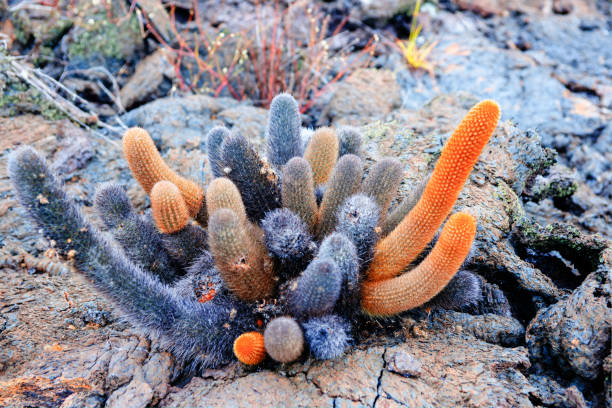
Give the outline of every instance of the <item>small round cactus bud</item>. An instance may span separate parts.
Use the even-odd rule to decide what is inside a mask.
[[[163,233],[170,234],[181,230],[189,223],[189,212],[181,194],[178,188],[172,183],[168,181],[160,181],[155,184],[152,189],[150,198],[153,215],[157,228]]]
[[[264,343],[264,336],[258,332],[253,331],[241,334],[234,342],[233,347],[233,351],[238,360],[243,363],[249,365],[257,365],[264,361],[266,354]]]
[[[351,340],[350,333],[350,326],[348,322],[342,318],[336,315],[325,315],[327,316],[315,317],[310,319],[303,323],[304,333],[306,341],[309,346],[311,354],[317,359],[324,360],[337,358],[345,352],[349,345]]]
[[[278,317],[269,322],[264,332],[264,340],[265,348],[270,357],[276,361],[283,363],[289,363],[298,359],[302,354],[304,346],[304,338],[302,330],[296,320],[290,317]]]

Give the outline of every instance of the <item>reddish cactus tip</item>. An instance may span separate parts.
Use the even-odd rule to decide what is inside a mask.
[[[266,354],[264,343],[264,338],[262,334],[258,332],[253,331],[241,334],[234,342],[233,347],[233,351],[238,360],[243,363],[249,365],[257,365],[264,361]]]

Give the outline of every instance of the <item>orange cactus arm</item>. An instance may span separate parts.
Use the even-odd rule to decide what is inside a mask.
[[[156,148],[152,139],[147,131],[141,128],[129,128],[123,136],[123,145],[125,156],[131,171],[139,183],[149,195],[156,182],[164,180],[172,182],[180,191],[187,206],[191,217],[197,217],[203,205],[204,197],[204,190],[199,186],[193,182],[182,177],[177,174],[165,163]],[[200,216],[197,221],[202,221]]]
[[[338,158],[339,148],[339,142],[337,137],[332,128],[324,127],[316,130],[307,146],[303,156],[310,164],[312,169],[314,185],[318,186],[326,183],[331,175],[334,167]]]
[[[410,264],[433,238],[436,232],[451,210],[473,167],[496,127],[500,116],[500,109],[496,101],[486,100],[479,103],[471,109],[455,130],[445,146],[422,196],[415,206],[395,229],[375,246],[374,256],[367,273],[367,279],[372,281],[389,279],[398,275]]]
[[[266,354],[264,343],[264,338],[262,334],[258,332],[253,331],[241,334],[234,342],[233,347],[233,351],[238,360],[243,363],[249,365],[257,365],[264,361]]]
[[[245,208],[239,190],[231,180],[224,177],[214,179],[208,187],[206,192],[207,200],[206,204],[208,216],[211,216],[217,210],[221,208],[227,208],[232,210],[237,215],[241,222],[245,223],[247,217]]]
[[[440,237],[430,254],[414,269],[400,276],[382,281],[368,281],[363,284],[361,292],[361,304],[365,312],[374,315],[385,316],[400,313],[422,305],[431,299],[445,287],[458,270],[469,253],[476,231],[476,221],[470,214],[460,212],[451,216],[441,232]]]
[[[168,181],[160,181],[153,186],[150,197],[153,217],[157,227],[161,232],[168,234],[180,231],[186,226],[189,221],[189,212],[181,194],[177,187],[172,183]]]

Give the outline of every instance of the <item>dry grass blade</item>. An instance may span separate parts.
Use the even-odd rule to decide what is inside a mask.
[[[416,45],[422,30],[422,24],[418,23],[421,1],[417,0],[412,16],[409,38],[404,41],[397,39],[395,43],[402,53],[409,66],[414,69],[423,69],[429,72],[433,77],[433,71],[434,67],[428,59],[430,53],[437,44],[438,41],[426,41],[421,45]]]
[[[304,1],[297,1],[283,10],[276,1],[271,15],[263,16],[261,2],[256,3],[256,22],[253,35],[245,37],[254,39],[247,47],[250,65],[255,77],[255,88],[249,95],[261,105],[267,107],[275,95],[282,92],[288,92],[295,96],[300,105],[300,112],[304,112],[311,108],[315,101],[333,84],[358,68],[369,66],[379,38],[375,34],[360,51],[352,53],[357,45],[357,41],[344,40],[341,31],[348,19],[344,18],[333,31],[329,26],[331,17]],[[305,28],[295,24],[303,19],[306,23]],[[332,44],[345,44],[337,49]]]
[[[101,121],[96,114],[89,110],[84,110],[75,105],[75,101],[87,106],[88,102],[58,81],[38,69],[34,69],[23,63],[19,57],[11,57],[0,53],[0,64],[6,74],[17,78],[38,91],[41,95],[72,120],[86,128],[92,133],[118,148],[120,147],[118,143],[102,133],[92,128],[91,125],[95,125],[107,130],[112,134],[120,136],[126,128],[118,119],[119,126],[113,126]],[[69,97],[61,96],[60,91]]]

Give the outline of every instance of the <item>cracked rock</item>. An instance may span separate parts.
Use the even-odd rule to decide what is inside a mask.
[[[445,330],[454,330],[466,332],[481,340],[494,344],[498,344],[506,346],[516,346],[522,344],[524,341],[525,330],[522,324],[516,319],[512,317],[489,314],[474,316],[468,314],[451,311],[437,311],[433,317],[433,326]]]
[[[531,358],[550,366],[558,366],[565,370],[570,370],[584,378],[594,380],[602,374],[602,368],[603,360],[609,352],[611,336],[610,332],[612,315],[610,277],[611,270],[609,265],[604,264],[596,271],[590,274],[576,290],[566,298],[553,305],[541,310],[527,328],[526,338]]]
[[[403,350],[392,352],[388,358],[386,369],[391,372],[410,377],[419,377],[422,373],[422,365],[420,361],[416,359],[413,355]]]

